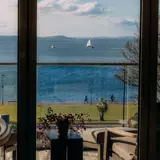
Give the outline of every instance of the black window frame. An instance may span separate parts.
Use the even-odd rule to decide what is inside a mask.
[[[35,160],[36,158],[36,54],[37,24],[37,1],[35,0],[19,0],[18,3],[18,86],[18,111],[17,140],[17,160]]]
[[[19,0],[18,7],[18,70],[18,119],[17,160],[36,160],[36,82],[36,72],[37,60],[36,61],[37,55],[37,13],[37,0]],[[157,71],[157,53],[158,31],[158,0],[140,0],[141,6],[140,11],[141,15],[140,22],[140,58],[139,63],[140,69],[139,84],[139,133],[138,142],[139,146],[138,153],[138,160],[147,160],[156,159],[155,154],[156,156],[156,115],[156,99]],[[90,63],[86,65],[97,65]],[[83,62],[81,65],[85,65]],[[103,63],[99,64],[103,66]],[[75,64],[71,63],[73,65]]]
[[[139,111],[138,142],[138,159],[141,160],[149,160],[156,159],[156,109],[157,95],[157,67],[158,39],[158,15],[159,5],[158,0],[141,0],[141,5],[140,34],[140,52],[139,65],[140,63],[139,70],[139,106],[138,111]]]

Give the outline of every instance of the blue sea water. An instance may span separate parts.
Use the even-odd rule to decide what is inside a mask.
[[[40,62],[103,62],[101,63],[108,62],[121,62],[125,60],[121,53],[122,48],[124,48],[127,41],[131,39],[132,39],[132,37],[114,38],[91,38],[91,42],[94,47],[94,49],[88,48],[86,48],[86,43],[87,45],[88,38],[69,38],[61,36],[56,36],[58,37],[38,38],[37,49],[37,61]],[[55,45],[55,48],[53,49],[50,48],[51,45]]]
[[[66,66],[44,66],[40,65],[42,66],[37,66],[37,102],[83,102],[85,96],[88,96],[89,102],[91,99],[94,101],[98,98],[103,97],[107,100],[110,100],[110,96],[114,93],[115,100],[121,102],[123,101],[124,85],[121,81],[115,78],[115,74],[119,72],[120,68],[119,66],[72,66],[74,65]],[[118,61],[120,62],[124,60],[124,58],[121,53],[121,49],[124,48],[125,44],[132,37],[116,38],[95,38],[91,39],[92,43],[95,47],[94,49],[89,49],[85,47],[88,38],[70,38],[59,36],[58,37],[38,38],[37,41],[37,58],[38,62],[114,62]],[[17,97],[17,70],[16,66],[0,66],[0,74],[4,74],[4,77],[0,76],[0,101],[4,97],[4,101],[16,101]],[[0,37],[0,62],[17,62],[17,37],[4,37]],[[138,92],[137,88],[132,86],[126,85],[126,90],[125,101],[133,101]],[[52,49],[49,47],[54,44],[56,48]],[[4,83],[4,89],[1,88]]]

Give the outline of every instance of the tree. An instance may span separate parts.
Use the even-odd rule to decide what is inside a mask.
[[[108,104],[105,102],[104,101],[102,97],[100,100],[100,102],[101,103],[97,104],[97,110],[99,111],[100,121],[104,121],[104,113],[107,112],[108,108]]]
[[[116,74],[115,73],[115,77],[122,81],[123,82],[133,86],[138,87],[139,79],[139,66],[137,65],[131,65],[133,66],[121,67],[120,68],[120,72]],[[125,46],[121,51],[122,54],[128,62],[133,63],[139,64],[139,36],[138,31],[136,34],[135,32],[133,39],[128,41]],[[159,73],[157,77],[157,98],[158,96],[157,100],[160,101],[160,65],[158,65],[158,73]],[[160,61],[160,46],[160,24],[158,30],[159,30],[158,39],[158,64]],[[124,80],[124,76],[125,72],[127,76],[126,80]],[[137,24],[137,29],[139,29],[139,27]]]

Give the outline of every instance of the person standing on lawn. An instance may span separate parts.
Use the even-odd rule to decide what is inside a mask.
[[[111,98],[111,102],[113,103],[115,99],[114,95],[112,93]]]
[[[85,95],[84,104],[87,103],[88,103],[88,97],[86,96]]]

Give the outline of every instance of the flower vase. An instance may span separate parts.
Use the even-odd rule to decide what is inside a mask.
[[[58,137],[61,139],[68,139],[68,135],[69,125],[67,124],[63,124],[56,127],[58,127]]]

